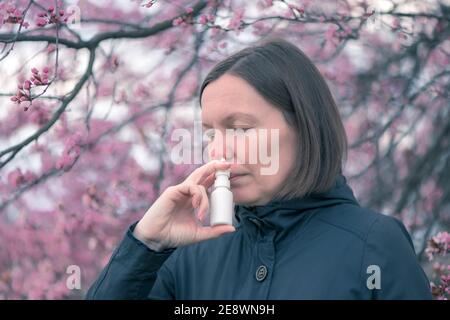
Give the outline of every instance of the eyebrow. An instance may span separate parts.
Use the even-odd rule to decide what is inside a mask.
[[[257,118],[250,114],[242,112],[234,112],[229,114],[220,122],[223,124],[227,124],[232,123],[237,120],[242,119],[252,121],[257,121]],[[202,123],[203,126],[211,128],[211,126],[210,125],[206,123]]]

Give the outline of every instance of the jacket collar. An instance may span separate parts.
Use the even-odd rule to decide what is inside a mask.
[[[273,233],[278,234],[285,233],[306,218],[307,215],[302,215],[303,212],[310,212],[315,209],[319,209],[346,203],[353,204],[359,206],[351,188],[348,185],[344,175],[339,174],[336,179],[334,186],[324,193],[311,195],[306,197],[290,199],[291,200],[273,200],[266,204],[257,206],[235,205],[236,219],[238,223],[238,227],[240,226],[248,233],[254,234],[259,228],[264,233]]]

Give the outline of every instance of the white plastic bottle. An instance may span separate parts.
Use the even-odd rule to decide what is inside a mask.
[[[212,226],[222,224],[232,225],[233,223],[234,208],[233,199],[233,195],[230,189],[230,183],[229,179],[230,175],[230,170],[218,170],[215,174],[216,179],[215,180],[213,190],[211,194],[211,202],[210,225]]]

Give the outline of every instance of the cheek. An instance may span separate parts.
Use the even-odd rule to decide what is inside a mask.
[[[255,165],[258,160],[258,142],[257,137],[241,136],[236,136],[233,142],[234,146],[234,153],[238,160],[247,165]]]
[[[288,127],[283,127],[283,128],[271,131],[268,132],[267,149],[266,153],[270,162],[270,164],[266,164],[263,166],[273,168],[275,169],[270,171],[273,172],[269,179],[264,179],[271,183],[270,178],[277,184],[286,179],[286,178],[290,173],[295,164],[297,157],[297,142],[295,133]]]
[[[295,135],[291,132],[283,133],[283,137],[280,137],[280,156],[279,160],[280,166],[281,171],[288,171],[287,175],[292,169],[295,163],[298,158],[297,149],[298,148],[297,143],[297,139]]]
[[[296,141],[292,133],[286,129],[280,129],[275,131],[268,130],[256,133],[255,135],[247,136],[238,136],[234,138],[234,141],[230,141],[234,152],[235,157],[243,163],[252,167],[258,167],[267,165],[268,158],[273,161],[286,165],[294,161],[295,157]],[[257,170],[252,170],[254,175],[259,175]],[[263,157],[264,162],[260,161]]]

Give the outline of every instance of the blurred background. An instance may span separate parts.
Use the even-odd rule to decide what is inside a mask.
[[[139,219],[167,186],[181,182],[199,163],[175,164],[170,154],[176,144],[171,134],[177,128],[192,130],[200,118],[198,91],[202,80],[215,63],[234,52],[269,36],[280,36],[294,43],[313,59],[330,86],[345,124],[350,148],[344,174],[361,205],[402,220],[412,236],[418,256],[429,278],[435,299],[449,299],[450,203],[450,2],[434,0],[419,1],[359,0],[328,1],[292,0],[163,1],[89,0],[56,1],[52,0],[0,0],[0,299],[79,299],[83,297],[131,223]],[[190,148],[202,148],[193,142]]]

